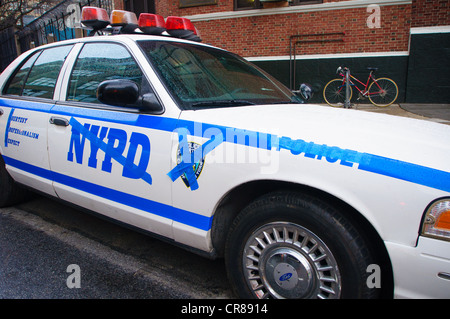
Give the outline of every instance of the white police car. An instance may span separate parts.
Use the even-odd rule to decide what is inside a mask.
[[[239,297],[286,298],[450,297],[450,127],[425,121],[303,104],[301,99],[265,73],[232,53],[190,40],[198,40],[193,26],[183,18],[144,15],[138,20],[142,31],[134,31],[138,23],[133,15],[120,11],[113,12],[111,26],[104,10],[88,7],[83,11],[84,23],[94,28],[92,33],[164,33],[160,35],[134,34],[90,37],[45,45],[22,54],[0,75],[0,176],[0,205],[11,205],[26,194],[18,185],[23,185],[160,236],[180,245],[213,258],[224,256],[233,289]],[[169,37],[167,33],[187,39]]]

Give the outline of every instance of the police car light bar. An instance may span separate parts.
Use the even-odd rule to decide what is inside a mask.
[[[123,10],[113,10],[111,14],[110,20],[105,9],[87,6],[82,8],[82,16],[81,21],[83,25],[92,30],[90,35],[94,35],[101,30],[112,32],[112,34],[121,33],[142,33],[154,35],[166,35],[199,42],[201,41],[198,31],[190,20],[186,18],[173,16],[169,16],[165,22],[161,15],[146,13],[141,13],[138,20],[135,13]],[[138,28],[141,30],[136,30]]]
[[[138,24],[141,31],[147,34],[158,35],[159,35],[163,32],[166,31],[166,24],[164,19],[162,16],[155,14],[145,13],[141,13],[139,17]]]

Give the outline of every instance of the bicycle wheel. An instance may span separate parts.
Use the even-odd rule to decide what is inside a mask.
[[[323,96],[326,103],[331,106],[336,107],[343,107],[345,103],[346,94],[345,89],[345,87],[343,79],[333,79],[326,84],[323,91]],[[351,101],[352,93],[352,89],[350,89],[350,99]]]
[[[368,97],[371,103],[379,107],[385,107],[390,105],[396,101],[398,94],[398,88],[395,82],[388,78],[380,78],[370,84],[368,92]]]

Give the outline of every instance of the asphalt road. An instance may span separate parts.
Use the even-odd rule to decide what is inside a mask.
[[[223,260],[210,260],[167,243],[72,208],[47,198],[38,197],[28,202],[14,207],[0,209],[0,299],[78,299],[89,298],[102,299],[121,298],[146,299],[150,298],[167,299],[222,299],[233,298],[226,276]]]

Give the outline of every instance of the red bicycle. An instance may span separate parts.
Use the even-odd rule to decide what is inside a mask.
[[[323,92],[323,96],[327,104],[334,107],[341,107],[345,105],[346,99],[346,86],[347,72],[349,72],[349,85],[353,88],[357,90],[359,94],[358,99],[359,100],[367,97],[373,105],[380,107],[386,107],[394,103],[398,95],[398,88],[396,83],[391,79],[385,77],[376,79],[373,73],[378,70],[375,68],[367,68],[370,72],[366,83],[364,83],[350,74],[350,70],[345,67],[338,67],[336,73],[343,77],[342,78],[334,79],[328,82],[325,86]],[[353,89],[349,89],[349,101],[351,100],[353,93]],[[362,85],[363,89],[359,88],[357,84]]]

